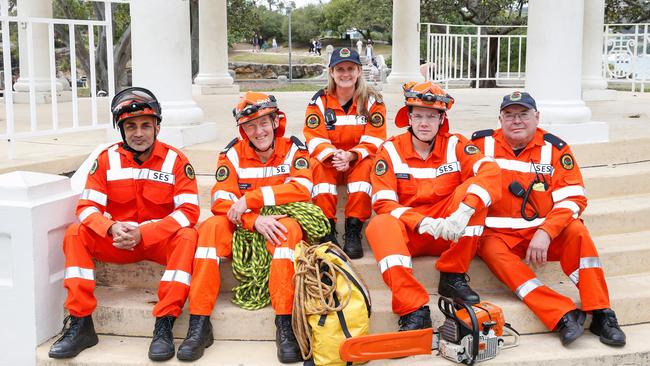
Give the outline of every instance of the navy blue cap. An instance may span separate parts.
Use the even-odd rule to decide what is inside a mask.
[[[504,96],[500,108],[502,110],[507,107],[511,105],[521,105],[528,108],[532,109],[537,110],[536,103],[533,97],[529,93],[525,92],[516,91],[512,93]]]
[[[342,48],[338,48],[334,49],[330,59],[329,66],[327,67],[332,68],[342,62],[352,62],[359,65],[362,65],[358,52],[356,50],[349,48],[346,47]]]

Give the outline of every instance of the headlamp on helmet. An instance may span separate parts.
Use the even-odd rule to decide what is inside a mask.
[[[113,118],[113,127],[119,127],[124,120],[134,117],[146,115],[154,116],[159,124],[162,118],[160,105],[157,99],[153,93],[145,88],[136,87],[132,87],[126,89],[115,95],[111,103],[111,111]]]
[[[233,115],[238,126],[249,121],[278,111],[277,100],[273,95],[266,95],[262,93],[256,93],[248,92],[233,110]]]

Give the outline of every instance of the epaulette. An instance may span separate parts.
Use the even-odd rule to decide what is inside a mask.
[[[307,150],[307,146],[297,137],[295,136],[291,136],[290,141],[295,145],[301,150]]]
[[[239,140],[239,138],[234,138],[233,140],[229,142],[227,146],[221,151],[222,154],[226,154]]]
[[[486,129],[484,130],[480,130],[473,133],[471,137],[471,140],[476,140],[476,139],[485,137],[493,135],[494,131],[493,129]]]
[[[558,137],[550,133],[546,133],[545,135],[544,133],[544,140],[549,142],[550,143],[559,150],[561,150],[567,145],[565,141],[564,141]]]
[[[317,91],[311,99],[310,103],[309,104],[313,105],[316,103],[317,99],[324,95],[325,93],[324,89],[319,89],[321,90]]]

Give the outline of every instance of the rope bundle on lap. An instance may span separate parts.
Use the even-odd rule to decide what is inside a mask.
[[[266,248],[266,240],[262,234],[249,231],[239,226],[233,236],[233,258],[232,265],[234,276],[241,283],[233,289],[234,295],[232,302],[247,310],[256,310],[267,306],[270,302],[270,296],[268,285],[271,257]],[[277,206],[266,206],[261,210],[260,215],[287,215],[293,218],[299,223],[306,235],[309,243],[315,243],[329,232],[330,228],[328,220],[319,207],[310,203],[302,202],[296,202]]]

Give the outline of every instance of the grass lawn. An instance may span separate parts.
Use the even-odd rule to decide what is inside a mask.
[[[313,91],[317,91],[323,87],[324,83],[306,83],[295,82],[291,83],[271,85],[264,85],[254,86],[250,88],[251,91],[272,92],[290,92]]]
[[[248,62],[255,63],[278,64],[288,64],[288,54],[267,52],[254,53],[248,52],[239,52],[229,55],[229,62]],[[292,56],[292,64],[323,64],[324,61],[323,57],[315,56],[296,55],[295,52]]]

